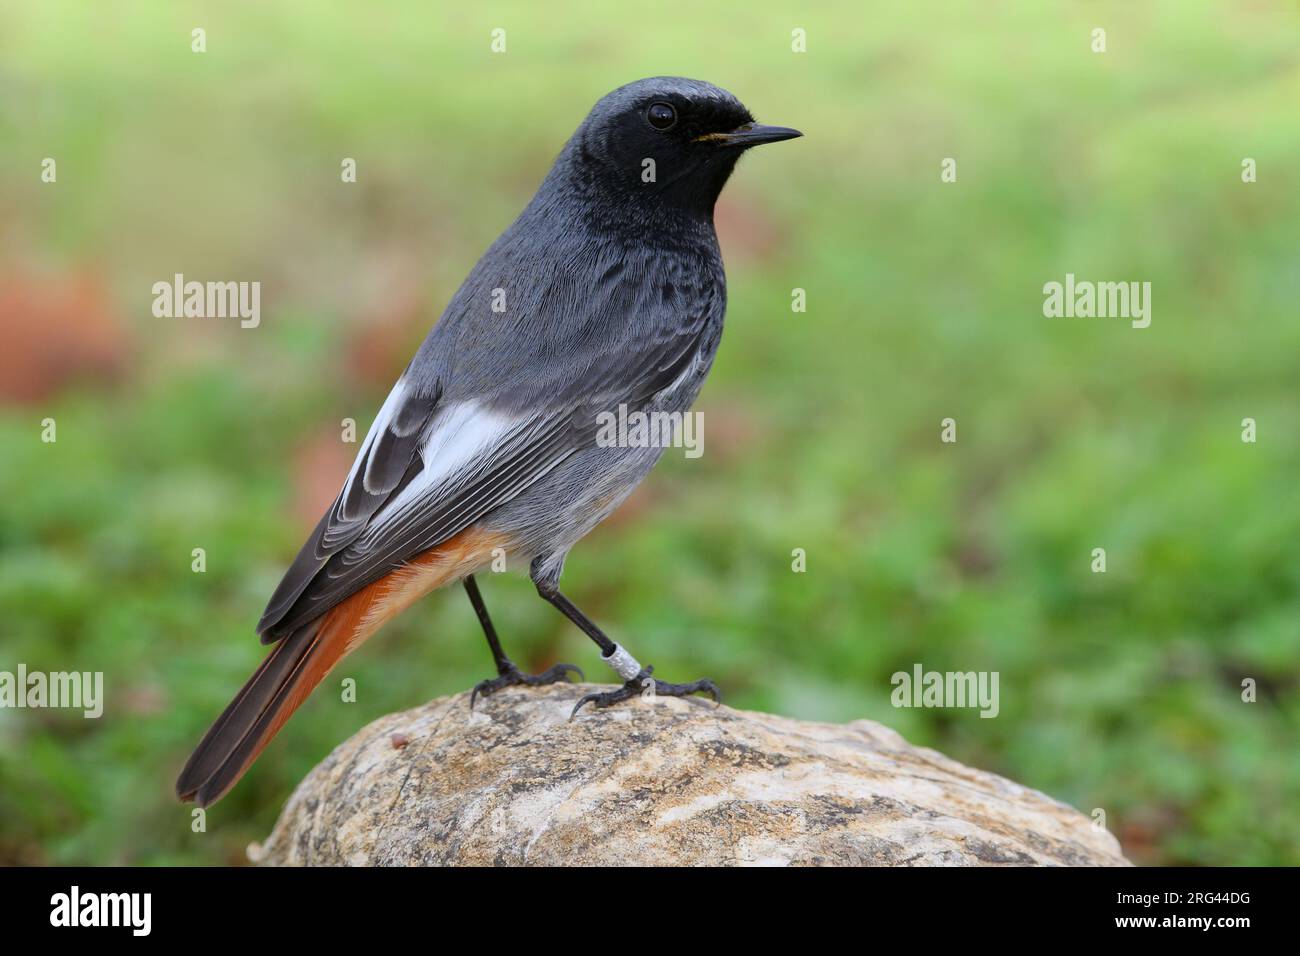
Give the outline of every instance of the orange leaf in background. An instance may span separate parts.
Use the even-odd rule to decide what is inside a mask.
[[[101,278],[91,271],[83,270],[71,273],[53,274],[8,273],[0,278],[0,401],[7,403],[30,403],[45,399],[75,382],[114,380],[125,368],[131,342]]]

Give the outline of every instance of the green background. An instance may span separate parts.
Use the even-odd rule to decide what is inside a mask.
[[[954,757],[1106,816],[1136,863],[1300,863],[1297,636],[1300,625],[1297,188],[1300,17],[1291,3],[1160,3],[550,4],[53,2],[0,4],[0,324],[9,371],[0,423],[0,669],[104,670],[108,711],[96,722],[65,711],[0,711],[0,861],[38,863],[236,863],[269,829],[293,785],[333,747],[376,716],[468,687],[492,668],[467,600],[451,591],[425,600],[340,666],[196,835],[170,787],[191,747],[263,655],[252,628],[284,568],[340,482],[356,449],[339,441],[339,421],[355,417],[360,432],[465,273],[527,200],[565,138],[604,91],[647,74],[693,75],[733,90],[762,120],[800,127],[807,137],[746,156],[717,210],[731,298],[726,336],[704,395],[705,456],[670,454],[624,509],[574,550],[563,582],[570,596],[667,679],[716,678],[735,705],[819,720],[877,719]],[[515,575],[487,576],[482,584],[508,650],[531,669],[570,659],[605,681],[594,647]],[[152,317],[150,285],[180,272],[193,279],[262,281],[262,324]],[[919,662],[930,670],[998,670],[1002,713],[891,708],[889,675]],[[1065,277],[1152,282],[1153,323],[1043,317],[1042,285]],[[358,702],[339,702],[340,676],[357,679]],[[341,158],[357,159],[358,183],[340,183]],[[958,182],[940,183],[942,158],[958,159]],[[958,442],[938,441],[944,417],[958,420]],[[42,158],[57,159],[57,183],[40,182]],[[193,27],[207,29],[207,53],[190,52]],[[58,443],[39,441],[44,417],[57,420]],[[1242,158],[1258,161],[1258,183],[1241,182]],[[1090,572],[1094,547],[1107,548],[1108,572]],[[1092,28],[1107,29],[1107,53],[1090,51]],[[791,549],[807,550],[807,573],[791,573]],[[506,29],[507,53],[489,52],[494,27]],[[1258,420],[1258,442],[1241,442],[1244,417]],[[807,312],[791,312],[791,289],[807,290]],[[790,51],[793,28],[807,30],[807,53]],[[207,573],[191,573],[194,547],[206,549]],[[1257,681],[1258,702],[1241,701],[1242,679]]]

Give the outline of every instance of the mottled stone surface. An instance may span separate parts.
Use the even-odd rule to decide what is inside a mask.
[[[640,700],[608,710],[588,710],[569,723],[571,705],[588,686],[561,685],[538,689],[509,689],[480,702],[472,716],[464,693],[379,719],[340,746],[298,786],[266,843],[249,851],[263,865],[590,864],[861,865],[1126,865],[1117,841],[1076,810],[993,774],[970,769],[930,749],[914,747],[883,725],[863,720],[844,725],[815,723],[718,707],[701,700]]]

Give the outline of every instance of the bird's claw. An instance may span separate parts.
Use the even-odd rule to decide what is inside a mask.
[[[481,680],[473,689],[469,706],[472,712],[478,695],[487,696],[505,687],[519,685],[530,686],[541,686],[566,680],[569,672],[576,674],[579,681],[586,680],[583,671],[575,665],[566,663],[558,663],[540,674],[532,675],[524,673],[511,663],[496,678]]]
[[[584,705],[591,702],[597,707],[604,708],[637,697],[653,698],[658,696],[673,697],[686,697],[692,694],[704,692],[709,694],[718,706],[721,702],[721,691],[714,682],[706,678],[683,684],[672,684],[652,678],[653,666],[647,666],[635,677],[614,691],[589,693],[580,698],[571,712],[569,720],[573,719]]]

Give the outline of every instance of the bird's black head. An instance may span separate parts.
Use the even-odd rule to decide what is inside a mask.
[[[659,209],[711,216],[716,199],[741,154],[752,146],[801,136],[798,130],[757,124],[745,106],[731,93],[705,82],[677,77],[651,77],[620,87],[600,100],[572,138],[563,159],[568,177],[581,180],[606,203],[613,201],[631,211],[650,214]]]

